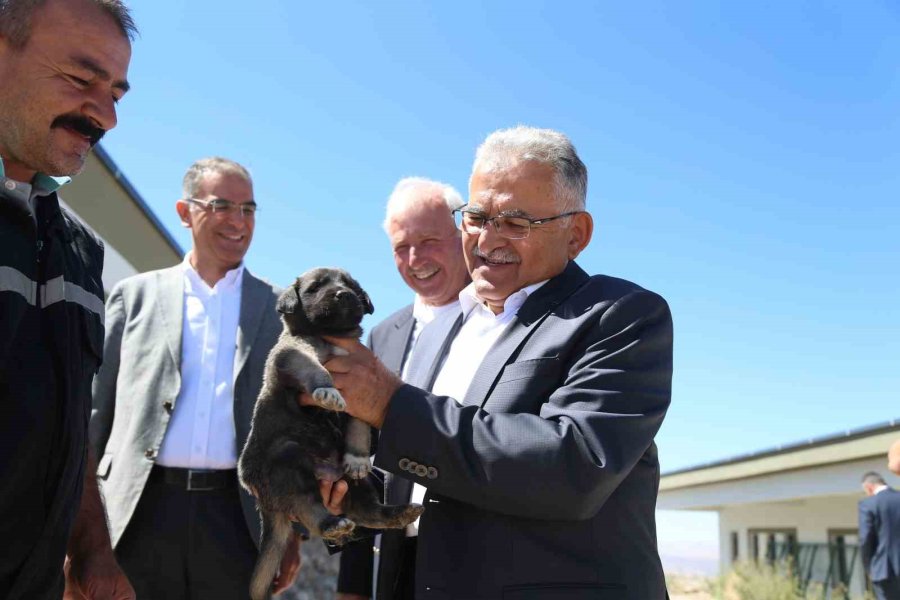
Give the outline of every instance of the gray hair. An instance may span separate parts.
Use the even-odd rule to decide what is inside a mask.
[[[191,165],[184,176],[182,185],[183,197],[186,199],[194,197],[203,179],[210,174],[232,174],[240,177],[246,180],[252,187],[252,179],[248,170],[237,162],[221,157],[209,157],[198,160]]]
[[[391,218],[399,212],[413,204],[422,202],[417,198],[411,197],[408,193],[414,190],[432,190],[439,191],[450,212],[463,206],[465,202],[459,192],[449,184],[421,177],[405,177],[397,183],[387,201],[385,219],[383,223],[384,230],[389,233],[389,226]]]
[[[0,37],[6,38],[13,49],[21,49],[27,44],[31,33],[31,19],[36,10],[43,6],[47,0],[0,0]],[[128,8],[122,0],[90,0],[112,18],[124,36],[133,41],[138,32],[137,28]]]
[[[547,165],[552,168],[555,174],[555,184],[557,200],[564,211],[584,211],[587,191],[587,168],[578,155],[574,146],[567,136],[554,130],[536,128],[521,125],[513,128],[498,130],[490,134],[477,149],[472,171],[481,170],[485,171],[502,170],[513,166],[520,162],[531,161]]]
[[[862,484],[877,485],[886,485],[886,480],[877,472],[872,471],[865,473],[862,479]]]

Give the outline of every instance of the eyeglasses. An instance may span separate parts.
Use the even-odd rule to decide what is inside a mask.
[[[462,231],[469,234],[480,234],[488,223],[492,224],[496,233],[501,236],[508,239],[523,239],[529,236],[532,226],[544,224],[554,220],[578,214],[584,211],[572,211],[549,217],[538,219],[532,219],[522,216],[500,215],[490,218],[480,211],[470,210],[460,208],[453,211],[456,226]]]
[[[242,203],[236,203],[226,199],[216,198],[206,201],[193,198],[186,198],[185,201],[199,206],[204,210],[223,217],[229,214],[234,214],[237,210],[243,218],[254,217],[258,209],[257,204],[253,201]]]

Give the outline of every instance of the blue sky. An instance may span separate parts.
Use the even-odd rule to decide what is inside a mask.
[[[183,172],[198,157],[219,153],[250,167],[261,212],[247,267],[280,285],[314,265],[347,267],[369,291],[377,309],[370,326],[411,299],[395,271],[381,224],[385,199],[398,178],[417,174],[447,181],[465,193],[474,148],[493,129],[522,123],[558,129],[570,135],[590,171],[588,205],[596,223],[595,239],[578,261],[587,271],[625,277],[662,294],[672,305],[676,330],[673,402],[657,441],[665,471],[896,418],[900,383],[900,204],[897,200],[900,127],[900,9],[893,0],[762,2],[364,2],[315,3],[279,1],[158,0],[132,3],[142,34],[135,44],[130,79],[134,88],[120,105],[120,125],[103,144],[155,212],[186,249],[191,241],[173,212]],[[710,528],[708,519],[684,531]]]

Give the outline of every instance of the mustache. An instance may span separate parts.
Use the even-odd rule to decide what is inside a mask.
[[[106,132],[104,129],[97,127],[87,118],[83,116],[75,114],[68,114],[57,117],[51,124],[51,128],[67,128],[73,130],[89,139],[92,147],[102,139]]]
[[[488,262],[510,264],[522,262],[521,261],[520,257],[513,252],[501,250],[496,250],[488,254],[484,254],[477,246],[473,248],[472,253],[476,257]]]

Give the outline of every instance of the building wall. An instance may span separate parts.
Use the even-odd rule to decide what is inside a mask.
[[[720,510],[731,506],[806,499],[816,497],[861,494],[860,480],[863,473],[872,470],[881,472],[893,487],[900,485],[900,479],[886,471],[886,448],[884,456],[875,457],[803,469],[778,472],[760,476],[713,483],[670,490],[662,490],[659,495],[658,509]]]

